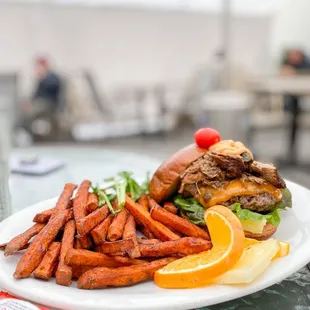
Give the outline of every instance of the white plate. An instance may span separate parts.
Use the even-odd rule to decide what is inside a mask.
[[[54,281],[44,282],[30,278],[16,281],[12,276],[20,255],[5,258],[0,254],[0,287],[23,298],[39,303],[43,303],[48,306],[64,309],[85,310],[117,309],[121,310],[128,309],[163,309],[167,310],[190,309],[216,304],[244,296],[256,292],[283,280],[307,264],[310,260],[310,205],[310,191],[292,182],[286,182],[293,195],[293,209],[282,213],[282,221],[276,236],[280,240],[289,242],[291,246],[291,252],[289,256],[276,260],[262,276],[251,285],[239,287],[235,286],[212,286],[198,289],[176,290],[166,290],[158,288],[151,281],[127,288],[96,290],[92,291],[78,290],[75,286],[69,287],[57,286]],[[53,207],[55,199],[39,203],[13,215],[0,224],[0,243],[4,242],[26,229],[30,226],[33,215],[39,211]]]

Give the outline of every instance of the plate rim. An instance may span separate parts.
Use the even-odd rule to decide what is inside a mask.
[[[173,297],[176,302],[172,304],[165,304],[163,299],[158,300],[159,304],[145,306],[139,303],[127,303],[127,309],[158,309],[158,307],[165,307],[166,310],[181,310],[196,307],[205,307],[233,300],[255,293],[284,280],[308,264],[310,260],[310,236],[302,247],[307,254],[300,257],[296,263],[288,269],[284,269],[277,278],[276,283],[273,277],[269,277],[263,281],[256,281],[250,285],[243,288],[243,290],[236,290],[233,292],[227,292],[223,295],[215,297],[211,303],[207,301],[203,302],[203,298],[189,300],[189,302],[185,304],[186,300],[180,300],[177,303],[177,298]],[[40,298],[35,294],[35,290],[28,290],[25,285],[16,285],[12,276],[12,281],[5,283],[6,274],[0,268],[0,274],[5,275],[4,280],[0,280],[0,287],[24,299],[32,301],[36,303],[41,303]],[[52,293],[44,297],[44,304],[48,306],[62,309],[64,307],[74,307],[74,309],[88,307],[85,302],[82,303],[73,299],[65,300],[55,300]],[[0,229],[17,214],[28,213],[37,209],[41,206],[48,204],[52,204],[57,201],[58,197],[47,199],[27,207],[15,213],[0,223]],[[89,309],[110,309],[119,310],[124,309],[124,304],[116,304],[111,307],[104,307],[104,305],[97,306],[93,303]],[[310,190],[304,186],[286,179],[285,181],[292,185],[310,193]],[[191,290],[199,290],[201,291],[205,288],[199,288]],[[183,292],[187,290],[178,290],[177,291]],[[229,296],[233,293],[233,297]]]

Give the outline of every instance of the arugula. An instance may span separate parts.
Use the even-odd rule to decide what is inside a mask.
[[[199,203],[192,197],[188,198],[183,198],[183,197],[179,195],[174,198],[174,202],[177,208],[180,209],[180,213],[182,217],[188,218],[192,223],[197,224],[195,225],[205,226],[204,214],[205,210],[203,206]]]
[[[149,185],[149,173],[147,173],[147,178],[145,182],[140,186],[137,181],[135,181],[132,177],[132,172],[124,171],[118,173],[118,177],[126,181],[126,188],[125,188],[127,193],[130,193],[131,197],[134,201],[138,200],[143,194],[148,193]]]
[[[127,183],[126,179],[124,182],[118,182],[116,179],[115,184],[116,195],[118,199],[118,203],[120,207],[123,207],[125,204],[125,199]]]
[[[116,177],[110,177],[103,180],[106,182],[112,183],[102,189],[98,186],[92,186],[92,191],[98,196],[99,200],[99,207],[101,207],[106,204],[107,204],[112,214],[115,214],[121,211],[125,204],[126,193],[130,193],[131,197],[134,201],[138,200],[143,194],[148,194],[149,192],[150,175],[148,173],[145,181],[140,185],[132,176],[132,172],[127,171],[123,171],[118,173]],[[121,207],[117,210],[114,210],[111,203],[117,198],[119,207]]]
[[[91,186],[92,192],[98,196],[100,189],[99,185],[97,184],[95,187],[92,183]]]
[[[107,205],[109,209],[112,214],[116,214],[117,213],[121,211],[119,210],[114,210],[114,209],[109,198],[105,192],[103,191],[99,191],[99,206],[105,205],[105,204]]]
[[[150,178],[150,173],[149,170],[146,174],[146,179],[142,182],[141,187],[141,191],[142,189],[143,194],[149,194],[149,188],[151,179]]]
[[[99,203],[99,207],[101,207],[106,204],[109,203],[106,201],[109,201],[111,203],[113,203],[116,198],[116,195],[111,193],[109,194],[107,194],[103,191],[99,191],[98,193]]]

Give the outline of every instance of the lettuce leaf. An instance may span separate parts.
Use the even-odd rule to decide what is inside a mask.
[[[282,199],[275,205],[275,209],[281,209],[292,208],[292,196],[290,190],[287,188],[281,190],[282,194]]]
[[[186,218],[196,225],[205,226],[205,222],[204,217],[205,208],[192,197],[188,198],[183,198],[183,197],[179,195],[174,198],[174,203],[179,210],[182,217]]]
[[[245,209],[243,209],[240,203],[235,203],[227,207],[241,220],[260,221],[264,219],[268,222],[277,227],[280,223],[280,211],[288,208],[292,208],[292,196],[290,190],[286,188],[282,190],[282,199],[278,202],[270,213],[266,214],[262,214]],[[198,202],[193,197],[185,198],[179,195],[174,198],[174,202],[176,206],[180,211],[181,216],[186,218],[196,225],[204,226],[205,224],[204,216],[205,208]]]
[[[266,221],[277,227],[280,223],[280,219],[279,208],[275,208],[271,213],[265,215],[254,212],[246,209],[242,209],[240,203],[234,203],[234,204],[227,207],[241,220],[262,221],[260,220],[266,219]]]

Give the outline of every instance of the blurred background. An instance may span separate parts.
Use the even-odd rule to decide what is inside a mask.
[[[60,157],[65,148],[115,150],[149,156],[162,160],[181,147],[192,142],[195,130],[201,127],[213,127],[220,131],[222,137],[244,141],[254,151],[256,158],[277,164],[286,177],[310,186],[307,160],[310,154],[310,99],[310,59],[310,22],[308,15],[310,4],[307,0],[76,0],[0,0],[0,122],[2,158],[8,158],[11,150],[27,155],[27,150],[37,150],[28,154],[40,154],[39,149],[54,150]]]

